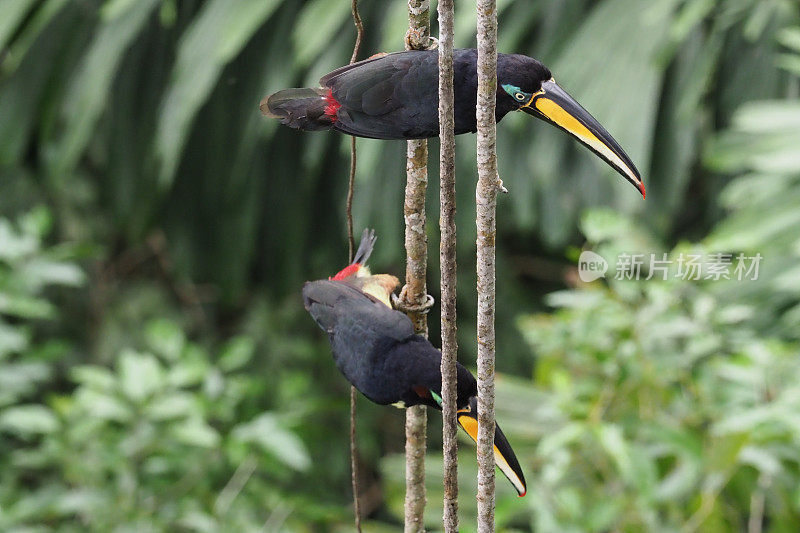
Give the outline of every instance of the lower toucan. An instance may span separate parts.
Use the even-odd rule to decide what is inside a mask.
[[[265,97],[259,105],[262,113],[290,127],[306,131],[335,130],[355,136],[379,139],[413,139],[437,137],[439,133],[438,112],[438,53],[434,50],[379,54],[368,59],[339,68],[320,78],[320,87],[285,89]],[[556,83],[549,69],[536,59],[518,54],[497,54],[496,118],[498,122],[511,111],[521,111],[543,120],[566,132],[604,160],[645,196],[645,189],[640,173],[620,145],[602,125],[570,95]],[[477,53],[476,49],[458,49],[453,52],[455,134],[476,132]]]
[[[422,404],[441,409],[441,353],[426,338],[414,333],[412,321],[403,313],[391,308],[390,296],[399,283],[396,277],[385,274],[371,275],[365,264],[375,240],[372,232],[366,231],[353,263],[329,279],[307,282],[303,289],[304,305],[315,321],[329,336],[334,360],[338,368],[352,385],[372,402],[404,408]],[[457,362],[457,418],[459,424],[473,440],[477,440],[477,381],[467,369]],[[515,454],[499,426],[495,426],[494,453],[496,463],[521,496],[526,495],[526,482]]]

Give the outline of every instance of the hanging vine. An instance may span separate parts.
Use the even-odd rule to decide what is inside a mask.
[[[354,511],[354,518],[356,530],[361,533],[361,517],[358,480],[358,453],[356,433],[356,410],[357,392],[355,387],[351,385],[350,390],[350,448],[351,482]],[[356,144],[356,138],[351,136],[351,156],[346,205],[346,219],[348,235],[349,255],[349,261],[353,261],[355,248],[352,209],[354,194],[356,167],[357,163]],[[350,64],[354,63],[358,56],[363,38],[364,27],[358,11],[358,0],[351,0],[351,11],[357,33]]]

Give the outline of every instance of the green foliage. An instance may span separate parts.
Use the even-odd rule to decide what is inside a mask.
[[[763,330],[797,340],[800,323],[800,289],[798,263],[799,258],[797,204],[800,199],[800,128],[800,104],[796,101],[763,101],[745,105],[734,116],[732,128],[720,136],[708,149],[707,158],[709,164],[722,171],[742,173],[742,177],[733,182],[721,192],[720,201],[731,213],[705,240],[706,247],[717,250],[741,250],[760,253],[766,258],[758,283],[740,287],[732,287],[722,295],[728,301],[747,301],[758,307],[757,319]],[[792,55],[800,59],[800,52]]]
[[[67,529],[111,530],[122,524],[153,530],[181,528],[209,531],[231,528],[240,530],[255,529],[270,518],[270,510],[285,505],[274,483],[311,466],[307,449],[291,428],[297,420],[285,413],[262,412],[254,415],[249,403],[261,380],[246,370],[256,351],[252,339],[237,336],[226,343],[215,357],[199,345],[187,341],[179,326],[168,320],[151,321],[145,329],[145,351],[122,350],[112,367],[88,364],[71,366],[68,394],[53,388],[45,395],[67,351],[60,341],[39,339],[43,321],[59,319],[57,308],[46,294],[58,287],[78,287],[86,281],[82,270],[68,258],[73,254],[68,247],[44,247],[42,242],[52,222],[48,212],[40,208],[23,217],[15,224],[0,218],[0,391],[0,466],[4,474],[0,498],[0,528],[4,530],[60,525]]]
[[[521,319],[520,327],[537,356],[536,388],[546,392],[547,418],[528,420],[537,430],[534,453],[527,458],[534,472],[530,493],[537,531],[672,530],[731,531],[755,516],[759,523],[767,515],[772,531],[790,531],[800,518],[796,489],[800,475],[793,447],[800,437],[796,418],[800,361],[796,356],[798,344],[764,336],[751,319],[758,309],[741,301],[728,302],[713,289],[715,282],[730,286],[750,281],[700,282],[656,277],[646,282],[618,281],[549,295],[548,301],[557,311]],[[591,242],[602,254],[638,245],[629,222],[610,215],[616,226],[599,242]],[[674,261],[686,247],[682,246],[670,253]]]
[[[56,521],[67,524],[78,521],[93,530],[108,530],[119,524],[136,524],[152,530],[183,528],[207,530],[255,528],[269,516],[269,501],[276,499],[274,480],[293,470],[306,470],[310,463],[305,447],[287,427],[287,418],[265,412],[249,422],[242,408],[253,378],[242,372],[224,373],[213,367],[208,353],[194,344],[168,337],[172,324],[151,325],[168,336],[156,338],[154,353],[127,351],[120,354],[113,369],[91,365],[74,367],[70,375],[77,386],[70,395],[51,399],[52,410],[36,413],[34,428],[13,427],[13,434],[45,433],[43,440],[35,448],[17,450],[12,458],[17,465],[46,477],[52,476],[51,483],[8,506],[6,527]],[[267,468],[254,476],[256,463]]]
[[[57,308],[44,294],[45,290],[60,287],[76,287],[84,282],[83,272],[68,259],[74,252],[67,246],[43,248],[42,240],[49,231],[52,221],[48,212],[43,207],[30,212],[14,223],[6,219],[0,219],[0,408],[11,406],[33,397],[41,385],[52,377],[52,361],[67,349],[58,339],[39,340],[34,326],[44,320],[58,316]],[[20,412],[12,413],[0,417],[5,427],[14,426],[20,419]],[[31,412],[37,417],[40,412],[34,408]],[[7,449],[0,444],[0,450]]]

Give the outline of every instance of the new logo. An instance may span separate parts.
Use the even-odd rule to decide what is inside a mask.
[[[585,250],[579,255],[578,269],[578,273],[581,280],[586,283],[594,281],[604,276],[608,269],[608,263],[601,255],[589,250]]]

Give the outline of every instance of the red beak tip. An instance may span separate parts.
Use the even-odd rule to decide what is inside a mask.
[[[518,495],[520,497],[524,497],[527,493],[527,491],[524,492]]]
[[[646,199],[646,192],[644,184],[640,182],[639,185],[639,190],[643,197],[643,199]]]

